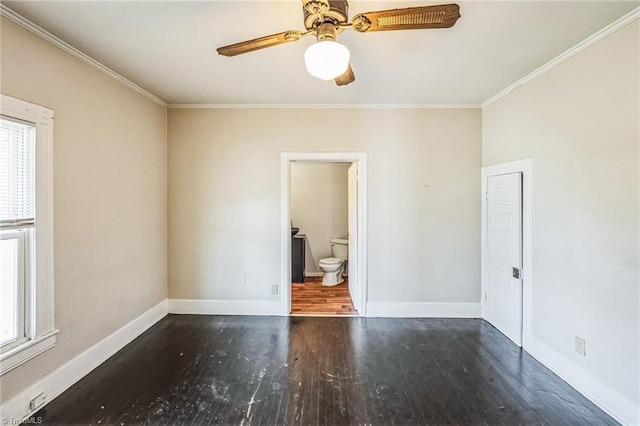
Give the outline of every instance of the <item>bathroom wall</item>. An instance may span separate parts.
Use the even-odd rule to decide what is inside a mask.
[[[640,21],[630,24],[497,101],[484,108],[483,165],[491,165],[529,157],[535,157],[533,216],[534,236],[533,329],[534,337],[566,358],[565,364],[582,367],[584,377],[593,377],[599,388],[610,387],[617,392],[617,406],[635,406],[635,421],[628,420],[632,425],[640,422],[637,417],[640,397],[639,237],[640,231],[640,169],[639,165],[640,115]],[[575,335],[586,340],[586,357],[577,354],[574,348]]]
[[[226,109],[169,109],[169,297],[173,299],[210,299],[236,301],[279,301],[280,296],[271,294],[271,285],[280,283],[281,203],[280,158],[282,152],[368,152],[368,300],[376,302],[480,302],[480,217],[481,113],[480,109],[320,108],[230,108]]]
[[[333,256],[330,242],[331,238],[345,238],[348,231],[348,169],[351,163],[320,163],[296,162],[291,164],[291,216],[294,226],[301,228],[300,233],[305,233],[307,237],[306,256],[306,273],[321,273],[318,264],[321,259]]]
[[[56,346],[2,376],[0,394],[2,403],[47,375],[165,299],[167,295],[166,156],[167,150],[166,109],[3,17],[1,21],[1,93],[54,109],[55,116],[53,148],[54,166],[54,214],[55,322],[59,332]]]

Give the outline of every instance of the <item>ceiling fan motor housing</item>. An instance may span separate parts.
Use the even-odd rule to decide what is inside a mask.
[[[341,33],[342,29],[337,26],[340,24],[346,24],[348,21],[348,2],[345,0],[312,0],[306,2],[303,7],[304,19],[304,23],[307,30],[314,29],[323,24],[329,22],[333,23],[337,30]]]
[[[330,22],[326,22],[319,25],[316,29],[315,35],[318,42],[323,41],[336,41],[336,28],[334,24]]]

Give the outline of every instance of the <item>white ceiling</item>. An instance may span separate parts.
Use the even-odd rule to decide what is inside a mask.
[[[452,29],[385,32],[362,34],[346,30],[338,39],[350,49],[356,82],[344,87],[316,79],[305,72],[303,60],[304,49],[315,41],[311,36],[296,42],[230,58],[217,55],[216,47],[291,29],[303,29],[301,0],[263,1],[2,1],[11,9],[170,104],[216,103],[223,104],[479,104],[638,6],[639,1],[587,1],[551,2],[535,1],[459,2],[462,16]],[[448,2],[416,1],[353,1],[349,4],[351,16],[361,12]]]

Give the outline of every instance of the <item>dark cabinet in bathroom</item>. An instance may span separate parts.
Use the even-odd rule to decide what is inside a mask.
[[[291,273],[293,283],[304,283],[305,267],[305,257],[306,235],[297,235],[292,237],[291,248],[291,266],[292,270]]]

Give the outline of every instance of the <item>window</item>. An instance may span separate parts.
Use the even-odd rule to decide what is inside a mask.
[[[0,375],[54,346],[57,331],[54,326],[53,305],[53,239],[52,170],[52,140],[53,112],[48,109],[1,94],[0,113]]]
[[[21,230],[0,232],[0,293],[1,297],[0,308],[0,346],[4,348],[17,345],[25,335],[24,318],[24,302],[25,282],[24,275],[25,261],[24,238],[25,232]]]

